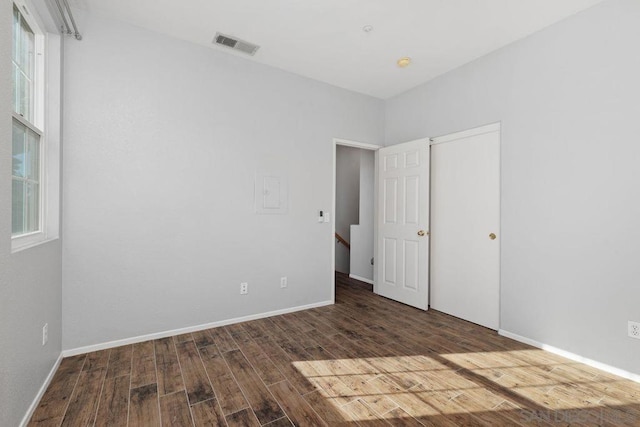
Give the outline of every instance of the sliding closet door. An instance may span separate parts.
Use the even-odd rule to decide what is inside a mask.
[[[493,329],[499,328],[500,188],[500,133],[498,124],[435,139],[431,148],[431,255],[430,272],[431,304],[432,308]]]

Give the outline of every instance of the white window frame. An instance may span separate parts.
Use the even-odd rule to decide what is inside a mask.
[[[36,246],[59,237],[60,177],[60,123],[61,51],[60,36],[42,31],[45,27],[36,7],[28,0],[13,0],[13,3],[18,9],[34,34],[35,61],[33,107],[33,123],[12,110],[12,117],[39,135],[40,160],[39,183],[40,188],[39,213],[39,230],[11,237],[11,251],[16,252]]]

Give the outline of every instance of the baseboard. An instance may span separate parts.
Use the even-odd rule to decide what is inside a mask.
[[[592,367],[630,380],[636,382],[640,383],[640,375],[636,374],[578,355],[522,336],[501,329],[497,332],[503,336],[561,356],[566,358]]]
[[[62,352],[54,364],[46,378],[43,384],[40,388],[38,392],[28,409],[25,415],[20,423],[20,427],[26,427],[34,413],[40,402],[44,394],[51,382],[63,358]]]
[[[300,311],[325,306],[334,304],[332,301],[323,301],[323,302],[289,308],[235,318],[204,324],[149,334],[87,346],[71,349],[64,350],[62,353],[63,357],[67,357],[116,347],[126,345],[187,333],[195,332],[203,330],[242,322],[270,317]]]
[[[357,275],[351,274],[349,274],[349,277],[353,279],[367,283],[372,285],[374,284],[373,280],[362,277]]]

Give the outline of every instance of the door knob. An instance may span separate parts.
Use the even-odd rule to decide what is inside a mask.
[[[495,240],[497,236],[495,235],[497,234],[491,233],[490,232],[489,237],[491,240]]]
[[[416,233],[421,237],[426,235],[424,234],[428,235],[430,233],[423,231],[425,230],[420,230]]]

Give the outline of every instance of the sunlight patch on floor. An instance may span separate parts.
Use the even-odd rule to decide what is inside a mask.
[[[444,417],[448,419],[474,414],[478,417],[504,416],[511,419],[538,417],[565,416],[572,411],[583,411],[590,414],[597,410],[613,411],[612,406],[637,405],[640,397],[640,386],[636,389],[630,388],[626,381],[609,376],[601,376],[599,371],[549,354],[540,350],[520,350],[447,354],[439,354],[436,359],[425,355],[300,361],[292,362],[296,369],[318,388],[321,395],[342,414],[356,421],[397,418],[399,413],[419,419],[424,418]],[[605,389],[610,396],[603,402]]]

